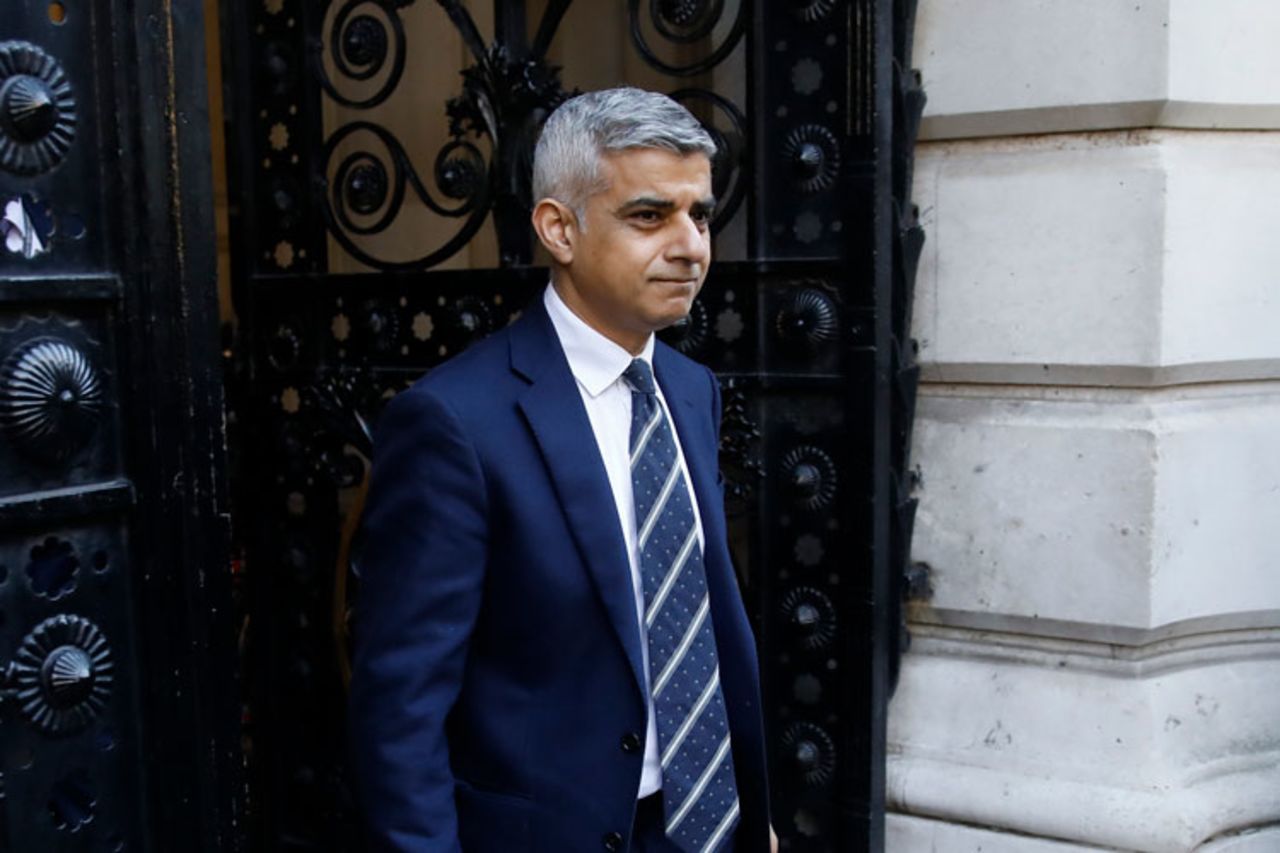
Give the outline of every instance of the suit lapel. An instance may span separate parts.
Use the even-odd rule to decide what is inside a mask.
[[[688,369],[674,358],[664,345],[659,344],[654,351],[655,376],[667,401],[674,422],[697,501],[705,540],[704,557],[709,560],[710,554],[719,550],[711,547],[712,543],[723,541],[725,536],[723,509],[716,500],[719,493],[717,482],[718,463],[714,456],[708,457],[705,448],[714,448],[715,434],[710,415],[710,397],[704,394],[700,405],[694,392],[699,382],[706,382],[705,375]]]
[[[742,717],[733,700],[749,694],[741,689],[742,636],[738,631],[741,596],[736,575],[726,546],[727,534],[721,494],[717,480],[718,466],[715,426],[712,421],[710,389],[700,397],[696,392],[709,381],[703,372],[673,357],[661,344],[654,352],[655,374],[671,411],[694,490],[704,534],[704,565],[713,623],[720,659],[722,679],[732,727]]]
[[[518,403],[537,441],[581,555],[626,654],[641,695],[645,683],[634,594],[624,538],[617,522],[612,490],[578,389],[539,295],[511,330],[512,368],[531,382]]]

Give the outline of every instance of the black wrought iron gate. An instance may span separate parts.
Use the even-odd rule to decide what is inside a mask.
[[[358,846],[343,757],[346,614],[355,583],[346,561],[351,521],[358,514],[370,423],[385,400],[446,357],[509,321],[548,279],[532,262],[527,216],[529,158],[539,123],[565,93],[546,57],[572,7],[568,0],[494,2],[492,38],[482,33],[463,2],[438,1],[469,55],[436,107],[449,115],[449,135],[438,151],[419,154],[377,112],[395,93],[421,84],[405,75],[415,53],[438,49],[411,20],[427,0],[266,0],[223,7],[234,202],[235,304],[241,323],[234,397],[237,506],[248,568],[247,720],[255,842],[266,850],[356,850]],[[722,147],[715,166],[718,245],[733,241],[736,259],[718,261],[689,321],[665,334],[672,344],[717,370],[725,392],[722,465],[727,476],[734,555],[761,649],[773,761],[774,821],[787,851],[872,850],[882,847],[885,715],[900,643],[897,605],[914,512],[906,460],[916,381],[909,331],[911,286],[922,237],[909,202],[911,151],[924,97],[908,67],[914,0],[799,0],[790,3],[702,0],[628,0],[623,18],[638,65],[703,119]],[[428,211],[440,237],[391,251],[383,239],[400,219]],[[486,234],[497,233],[493,269],[439,268]],[[740,80],[717,86],[729,61],[741,62]]]
[[[225,487],[203,42],[200,4],[185,0],[109,0],[93,3],[5,0],[0,30],[0,851],[236,850],[239,747],[228,567],[228,503]]]

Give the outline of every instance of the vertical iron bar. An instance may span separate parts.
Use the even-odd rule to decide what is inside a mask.
[[[529,56],[529,42],[527,30],[526,0],[494,0],[495,41],[506,48],[509,57],[513,60],[523,60]]]
[[[531,52],[533,57],[539,59],[544,58],[557,31],[561,21],[571,4],[571,0],[549,0],[544,12]]]
[[[128,282],[122,313],[128,340],[129,408],[135,413],[130,454],[140,501],[133,520],[137,536],[137,606],[148,773],[152,782],[149,820],[152,850],[232,851],[241,850],[242,793],[234,630],[230,608],[229,525],[217,319],[218,315],[203,10],[198,0],[138,0],[114,3],[112,35],[118,40],[117,81],[121,112],[120,165],[129,190],[121,196],[120,213],[126,230],[120,266]]]
[[[881,851],[884,846],[886,736],[890,639],[889,604],[889,526],[890,514],[892,290],[891,276],[893,224],[891,171],[892,161],[892,29],[894,0],[855,0],[870,17],[870,79],[873,102],[871,133],[870,258],[869,265],[874,293],[874,352],[869,389],[869,407],[850,416],[871,419],[867,465],[871,481],[866,523],[870,559],[867,571],[854,580],[858,587],[851,615],[862,630],[849,632],[850,699],[861,709],[857,719],[862,729],[851,734],[859,764],[846,770],[842,807],[850,849]]]

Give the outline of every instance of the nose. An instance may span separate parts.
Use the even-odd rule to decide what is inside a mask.
[[[695,265],[707,265],[710,254],[710,240],[709,229],[703,227],[691,216],[686,212],[678,215],[672,225],[673,233],[667,247],[667,259],[671,261],[680,261]]]

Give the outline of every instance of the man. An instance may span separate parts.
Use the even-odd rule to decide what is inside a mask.
[[[685,317],[706,276],[710,258],[712,140],[685,109],[664,96],[630,88],[574,97],[549,117],[535,152],[533,226],[551,258],[552,283],[513,325],[470,348],[391,401],[378,424],[365,533],[350,710],[354,771],[375,849],[403,851],[766,851],[771,849],[757,662],[754,645],[730,562],[716,465],[720,400],[715,376],[654,339],[654,332]]]

